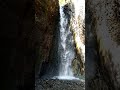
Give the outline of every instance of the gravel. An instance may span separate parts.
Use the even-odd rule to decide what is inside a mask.
[[[84,89],[85,87],[85,82],[80,80],[66,80],[52,79],[39,79],[37,80],[36,81],[35,86],[35,90],[86,90]]]

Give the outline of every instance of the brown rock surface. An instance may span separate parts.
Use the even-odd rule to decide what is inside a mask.
[[[40,72],[40,68],[42,64],[42,62],[46,62],[50,63],[50,59],[49,61],[48,58],[50,54],[50,50],[52,46],[53,39],[54,33],[57,29],[59,20],[59,4],[58,0],[51,0],[53,1],[49,0],[51,1],[45,0],[43,1],[39,0],[35,0],[35,30],[33,31],[34,35],[34,37],[36,40],[33,39],[33,42],[37,42],[38,43],[37,48],[38,49],[39,49],[38,51],[38,55],[39,57],[37,61],[36,62],[36,73]]]

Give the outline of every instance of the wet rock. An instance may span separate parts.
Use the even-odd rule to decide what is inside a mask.
[[[71,17],[70,22],[70,28],[73,35],[75,45],[76,59],[75,58],[73,62],[73,65],[74,71],[72,72],[74,72],[80,76],[80,75],[84,75],[85,71],[85,26],[84,17],[85,19],[84,13],[85,15],[84,10],[84,4],[82,1],[83,5],[82,3],[79,7],[75,6],[76,4],[77,3],[73,3],[74,8],[71,7],[71,9],[75,9],[71,11],[75,11],[74,12]],[[79,9],[79,12],[76,11],[76,8]],[[74,62],[78,62],[76,63],[74,63]],[[75,69],[76,67],[76,71]],[[79,72],[76,72],[77,71]]]

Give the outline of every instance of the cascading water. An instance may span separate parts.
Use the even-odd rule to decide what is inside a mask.
[[[84,58],[83,58],[85,61],[84,53],[85,55],[85,47],[80,39],[80,35],[78,34],[77,34],[75,39],[73,41],[73,34],[70,30],[69,24],[70,18],[68,18],[68,16],[66,14],[64,9],[65,5],[60,5],[60,11],[59,9],[60,13],[60,36],[59,43],[58,52],[60,59],[59,74],[56,78],[61,79],[68,79],[70,80],[75,79],[79,79],[75,77],[72,69],[72,61],[75,57],[76,54],[74,48],[75,50],[74,42],[76,41],[78,44],[78,48],[81,48],[81,56],[82,54]],[[74,20],[71,22],[75,23],[77,23],[73,25],[73,29],[74,27],[75,31],[73,31],[78,33],[83,31],[78,29],[81,29],[79,28],[78,19],[77,21],[79,14],[81,17],[83,21],[84,17],[84,8],[85,10],[84,5],[85,4],[84,0],[76,0],[72,0],[71,4],[72,2],[74,6]],[[82,3],[80,2],[82,1]],[[82,13],[81,11],[82,9]],[[82,6],[84,7],[81,7]]]
[[[65,14],[64,11],[64,7],[60,6],[60,38],[59,47],[60,61],[61,61],[60,66],[59,77],[57,78],[62,79],[74,79],[74,77],[71,66],[71,63],[75,56],[75,54],[73,45],[73,41],[72,32],[71,34],[70,29],[68,25],[68,18]]]

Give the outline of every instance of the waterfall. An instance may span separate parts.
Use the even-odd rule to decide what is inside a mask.
[[[81,31],[78,23],[78,19],[79,15],[82,19],[81,19],[83,22],[84,18],[85,8],[84,6],[85,2],[84,0],[72,0],[71,3],[73,3],[74,7],[74,20],[72,22],[74,23],[72,23],[73,25],[72,26],[76,35],[75,39],[73,39],[73,34],[70,29],[69,25],[69,21],[72,20],[68,17],[70,16],[67,16],[65,12],[67,10],[64,10],[65,4],[62,3],[62,5],[60,5],[60,29],[59,27],[60,32],[59,43],[58,51],[60,64],[59,69],[59,75],[55,78],[62,79],[68,79],[70,80],[75,79],[79,79],[75,77],[72,69],[72,64],[71,66],[73,59],[74,59],[76,54],[75,52],[75,48],[74,43],[77,42],[78,44],[77,43],[77,48],[80,48],[81,50],[81,54],[84,58],[83,58],[84,60],[82,61],[85,61],[85,46],[82,42],[82,40],[80,38],[80,34],[76,34],[77,33],[82,32],[82,28]]]
[[[73,75],[71,63],[75,56],[74,48],[73,44],[73,40],[72,33],[71,34],[70,29],[68,25],[68,20],[69,20],[67,16],[66,16],[64,12],[64,9],[61,5],[60,8],[60,40],[59,45],[58,49],[59,47],[58,51],[59,49],[60,61],[61,61],[60,65],[59,76],[60,79],[74,79],[74,75]]]

